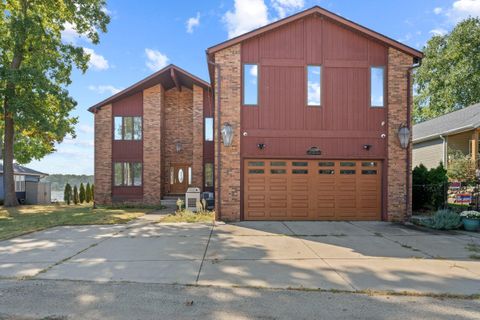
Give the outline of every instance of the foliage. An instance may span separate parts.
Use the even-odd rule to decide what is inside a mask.
[[[182,210],[168,215],[159,222],[164,223],[179,223],[183,222],[192,223],[197,223],[201,222],[212,223],[215,217],[215,213],[212,211],[206,211],[197,213],[187,210]]]
[[[68,204],[66,205],[70,205],[70,204],[72,200],[72,189],[69,183],[68,182],[65,186],[64,193],[64,201]]]
[[[52,174],[46,177],[42,180],[50,183],[52,191],[59,191],[63,190],[67,182],[73,185],[80,185],[81,183],[86,184],[88,183],[93,184],[94,180],[94,175],[85,175],[63,174]]]
[[[135,208],[118,209],[120,208],[112,209],[103,207],[94,209],[90,206],[86,205],[73,206],[63,205],[23,205],[15,208],[0,208],[0,240],[18,236],[27,233],[57,226],[70,225],[109,224],[126,223],[152,210],[149,209]]]
[[[451,158],[448,167],[448,176],[451,180],[458,181],[465,183],[469,185],[475,184],[476,180],[476,166],[475,162],[471,159],[470,155],[463,155],[460,151],[454,150],[449,150],[449,157]]]
[[[422,209],[428,206],[438,209],[444,207],[447,197],[447,191],[448,181],[447,172],[441,162],[436,168],[432,168],[429,170],[422,164],[421,164],[413,169],[412,182],[412,206],[414,210]]]
[[[183,208],[185,204],[184,200],[183,200],[180,198],[178,198],[176,202],[177,208],[178,210],[182,210],[182,208]]]
[[[439,35],[433,36],[427,43],[423,50],[425,57],[414,75],[416,84],[417,94],[414,101],[414,121],[418,122],[430,119],[449,112],[463,108],[480,101],[480,18],[469,18],[457,24],[451,32],[443,36]]]
[[[73,201],[76,206],[79,202],[79,195],[77,186],[75,185],[73,189]]]
[[[472,210],[473,211],[464,211],[459,215],[463,218],[470,219],[480,219],[480,212]]]
[[[81,204],[85,202],[86,195],[85,194],[85,188],[83,184],[83,183],[80,184],[79,193],[79,201]]]
[[[95,45],[99,42],[99,32],[106,32],[106,27],[110,20],[105,9],[105,0],[44,0],[40,1],[28,0],[9,0],[0,2],[0,103],[3,113],[0,123],[0,129],[4,134],[5,205],[12,206],[18,204],[14,193],[13,170],[13,159],[20,163],[27,163],[34,159],[40,159],[46,155],[55,151],[55,144],[62,142],[66,136],[75,136],[74,127],[78,119],[69,115],[77,104],[66,89],[71,82],[71,72],[75,65],[82,73],[87,70],[90,57],[89,51],[74,43],[62,40],[62,33],[68,26]]]
[[[444,230],[450,230],[459,228],[462,224],[462,221],[460,215],[452,211],[447,209],[439,210],[429,219],[422,220],[422,225],[430,228]]]
[[[95,193],[95,187],[93,183],[91,186],[91,198],[93,202],[95,199],[95,195],[94,197]]]
[[[87,183],[85,191],[85,201],[86,203],[90,203],[92,199],[90,183]]]

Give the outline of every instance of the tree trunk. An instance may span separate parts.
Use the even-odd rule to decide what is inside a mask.
[[[8,107],[6,100],[4,105],[5,115],[4,143],[3,179],[4,187],[4,206],[10,207],[18,205],[18,202],[15,191],[15,186],[13,165],[14,155],[13,149],[14,137],[14,121],[12,118],[11,114],[7,113]]]

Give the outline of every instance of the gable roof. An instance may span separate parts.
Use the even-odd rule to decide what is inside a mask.
[[[419,123],[414,125],[412,134],[413,142],[420,142],[438,138],[442,135],[450,135],[475,129],[480,127],[480,103],[473,105],[438,117],[430,120]]]
[[[419,59],[423,58],[423,52],[406,45],[386,36],[356,23],[327,10],[319,6],[315,6],[311,8],[272,23],[218,44],[207,49],[207,54],[209,55],[263,33],[279,27],[291,22],[305,17],[312,14],[319,14],[345,26],[361,33],[368,37],[375,39],[399,50],[414,57]]]
[[[210,88],[210,84],[202,79],[173,64],[169,65],[138,82],[114,95],[94,105],[87,110],[93,112],[97,109],[99,109],[103,106],[117,101],[148,88],[149,88],[159,83],[167,90],[179,85],[192,89],[194,84],[206,89]]]
[[[41,176],[39,177],[48,176],[48,174],[37,171],[20,165],[16,163],[13,164],[14,174],[22,175]],[[3,174],[3,163],[0,163],[0,174]]]

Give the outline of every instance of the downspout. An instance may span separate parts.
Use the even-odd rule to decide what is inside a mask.
[[[216,70],[216,81],[215,85],[218,87],[216,98],[217,101],[216,106],[216,112],[215,116],[217,119],[217,160],[218,158],[216,180],[217,196],[215,200],[217,205],[215,212],[215,220],[220,220],[221,216],[221,157],[220,159],[221,151],[221,117],[220,104],[221,98],[220,100],[221,94],[221,76],[220,71],[221,73],[220,65],[208,59],[208,63],[214,66]],[[212,91],[215,92],[215,90]]]
[[[412,91],[411,84],[412,71],[416,68],[420,67],[422,59],[414,60],[414,63],[407,70],[407,126],[412,134],[411,118],[412,100],[411,102]],[[410,181],[411,169],[410,165],[411,163],[411,154],[410,150],[413,148],[410,142],[407,148],[406,163],[406,194],[407,214],[408,216],[408,211],[411,210],[410,205],[411,194],[410,189],[411,185]]]

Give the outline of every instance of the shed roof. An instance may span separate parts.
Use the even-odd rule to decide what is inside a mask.
[[[103,106],[117,101],[160,83],[167,90],[179,85],[192,89],[194,84],[204,88],[210,88],[210,84],[202,79],[173,64],[169,65],[138,82],[114,95],[94,105],[87,110],[93,113],[95,109],[99,109]]]
[[[14,174],[22,175],[41,176],[48,176],[48,174],[44,173],[25,167],[15,163],[13,164]],[[3,174],[3,163],[0,163],[0,174]]]
[[[319,14],[345,26],[361,33],[368,37],[375,39],[397,49],[414,57],[419,59],[423,58],[423,53],[420,51],[379,33],[336,14],[325,9],[319,6],[314,6],[310,8],[280,20],[274,22],[249,32],[215,45],[207,49],[207,54],[210,55],[218,51],[234,45],[243,41],[291,22],[305,17],[312,14]]]
[[[413,138],[413,142],[420,142],[429,140],[440,137],[442,135],[449,135],[474,129],[480,127],[480,103],[446,114],[430,120],[419,123],[413,126],[413,130],[412,134]]]

